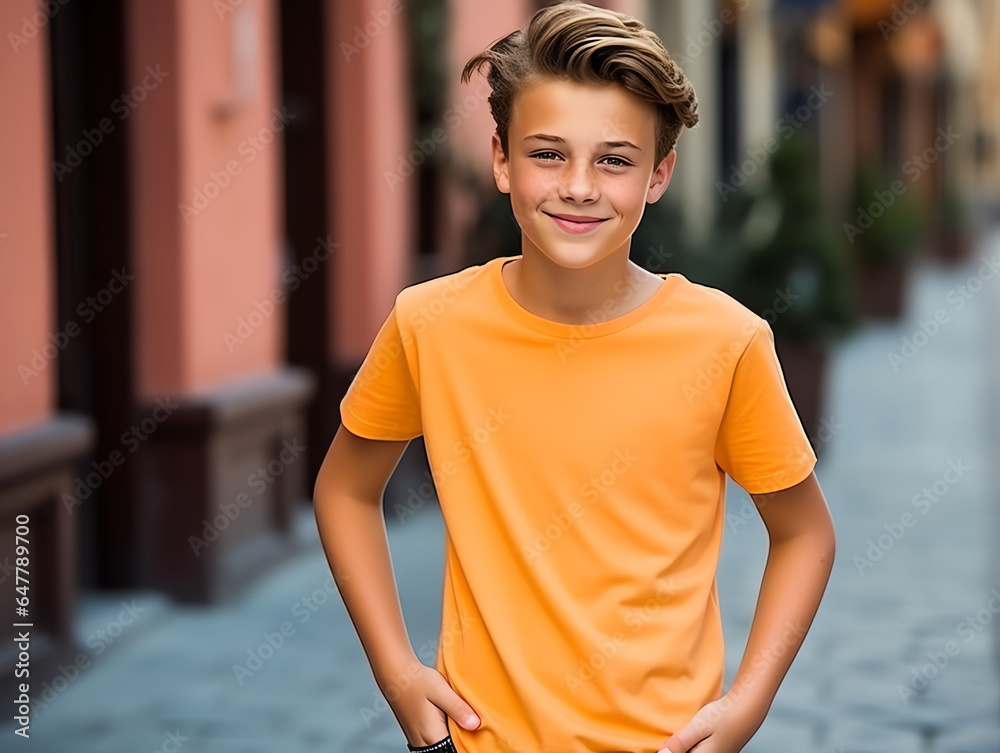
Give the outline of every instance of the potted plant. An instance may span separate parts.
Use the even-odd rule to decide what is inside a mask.
[[[646,207],[642,220],[632,237],[630,252],[630,259],[638,265],[654,273],[679,272],[692,281],[725,291],[730,285],[733,267],[729,257],[733,254],[732,237],[718,230],[717,225],[709,240],[700,243],[692,241],[685,233],[685,225],[680,208],[669,193],[656,203]]]
[[[818,453],[824,437],[821,413],[824,404],[826,367],[829,351],[836,341],[853,331],[858,323],[856,296],[853,284],[850,255],[842,235],[821,213],[818,176],[814,166],[815,146],[811,137],[802,130],[781,143],[769,162],[770,182],[762,189],[748,193],[742,208],[731,221],[740,243],[731,294],[768,321],[775,335],[776,348],[790,393],[805,427]]]
[[[656,272],[679,271],[692,281],[721,289],[767,320],[775,336],[776,347],[790,395],[818,454],[825,437],[821,415],[824,396],[827,353],[837,339],[855,330],[858,320],[850,257],[843,236],[821,215],[817,176],[811,166],[812,142],[801,132],[782,143],[769,160],[769,180],[754,188],[746,186],[718,206],[717,220],[707,241],[701,245],[688,242],[681,230],[683,224],[677,210],[665,202],[649,207],[632,241],[632,259]]]
[[[904,308],[904,299],[910,262],[915,255],[924,230],[923,214],[901,180],[894,180],[865,165],[859,165],[856,170],[853,191],[854,216],[843,226],[853,251],[857,285],[861,310],[866,316],[887,319],[898,319]],[[900,193],[893,190],[893,185],[901,185],[903,189]]]
[[[951,264],[959,263],[968,257],[974,241],[974,235],[964,198],[958,190],[949,187],[945,189],[942,197],[940,213],[940,229],[936,246],[939,257]]]

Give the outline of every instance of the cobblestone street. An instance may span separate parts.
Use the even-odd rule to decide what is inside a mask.
[[[989,347],[990,323],[1000,322],[1000,282],[995,275],[958,311],[948,295],[1000,250],[996,235],[968,265],[947,272],[924,268],[914,278],[908,309],[898,326],[872,326],[842,347],[831,368],[829,402],[825,414],[830,433],[816,470],[838,525],[838,557],[827,595],[810,635],[788,675],[767,721],[747,749],[748,753],[771,751],[848,751],[852,753],[983,753],[1000,751],[1000,675],[998,659],[1000,504],[998,493],[998,354]],[[766,541],[761,524],[731,517],[719,576],[731,670],[735,670],[752,613]],[[914,334],[943,307],[950,318],[906,364],[890,365],[889,352],[901,353],[901,339],[924,342]],[[731,486],[728,501],[731,511],[751,502],[743,491]]]
[[[977,274],[984,259],[1000,253],[1000,235],[993,235],[962,268],[918,267],[912,280],[908,309],[898,324],[870,324],[833,354],[818,473],[838,526],[838,557],[828,593],[813,629],[748,753],[1000,753],[1000,579],[997,554],[1000,542],[1000,443],[998,439],[1000,355],[989,347],[990,328],[1000,321],[1000,276],[994,275],[959,307],[951,292]],[[17,749],[82,753],[122,753],[126,751],[396,753],[406,750],[403,736],[374,683],[356,635],[334,588],[318,542],[310,506],[303,505],[298,531],[302,553],[271,572],[235,601],[211,608],[179,607],[147,593],[110,594],[85,600],[78,633],[90,665],[62,683],[32,690],[38,702],[29,741]],[[389,513],[388,526],[401,597],[413,644],[421,658],[431,663],[439,616],[442,555],[426,544],[443,540],[437,506],[429,503],[401,520]],[[765,533],[745,492],[731,484],[728,494],[729,513],[719,583],[725,619],[730,677],[738,662],[751,618],[766,551]],[[134,600],[135,619],[98,641],[93,637]],[[927,337],[913,335],[943,307],[949,320]],[[396,478],[392,495],[405,495],[408,480]],[[890,364],[889,352],[910,353],[905,363]],[[925,344],[904,350],[903,338]]]

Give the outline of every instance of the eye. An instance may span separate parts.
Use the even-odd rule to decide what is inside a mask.
[[[632,166],[630,163],[619,157],[615,156],[610,156],[603,159],[608,160],[614,160],[618,163],[614,164],[608,163],[615,167],[623,167]]]
[[[536,159],[540,158],[547,161],[551,156],[559,157],[559,155],[552,151],[546,151],[531,155],[531,157]]]

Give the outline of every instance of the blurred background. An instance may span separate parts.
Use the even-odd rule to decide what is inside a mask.
[[[401,287],[520,251],[518,228],[491,175],[489,90],[482,76],[460,85],[464,61],[550,4],[525,0],[3,0],[0,11],[0,359],[0,600],[4,605],[0,665],[8,741],[30,719],[30,750],[405,751],[405,740],[373,681],[318,544],[310,499],[314,478],[339,422],[339,402]],[[676,173],[664,199],[648,209],[631,246],[635,263],[724,290],[770,321],[792,398],[820,458],[817,471],[838,525],[839,551],[833,579],[813,630],[749,751],[1000,752],[1000,433],[1000,4],[993,0],[609,0],[594,4],[635,15],[657,32],[697,88],[702,122],[680,138]],[[385,494],[386,519],[406,618],[417,655],[432,664],[439,629],[442,527],[420,440],[409,447]],[[731,483],[720,579],[730,674],[739,662],[766,553],[766,538],[746,493]]]

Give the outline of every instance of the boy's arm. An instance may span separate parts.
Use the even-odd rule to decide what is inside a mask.
[[[452,689],[440,673],[420,662],[413,650],[404,623],[394,577],[382,509],[382,497],[386,484],[409,442],[370,440],[355,435],[340,425],[317,476],[314,492],[314,509],[320,537],[330,568],[379,686],[387,698],[409,743],[420,747],[442,740],[448,733],[445,716],[451,717],[470,730],[477,726],[466,719],[474,711]]]
[[[835,534],[828,506],[815,474],[811,473],[806,479],[792,487],[777,492],[751,495],[768,531],[770,546],[756,608],[745,652],[730,689],[719,700],[707,705],[684,727],[668,740],[664,751],[683,753],[693,749],[698,753],[738,753],[764,720],[775,694],[802,642],[815,614],[827,584],[834,558]]]

